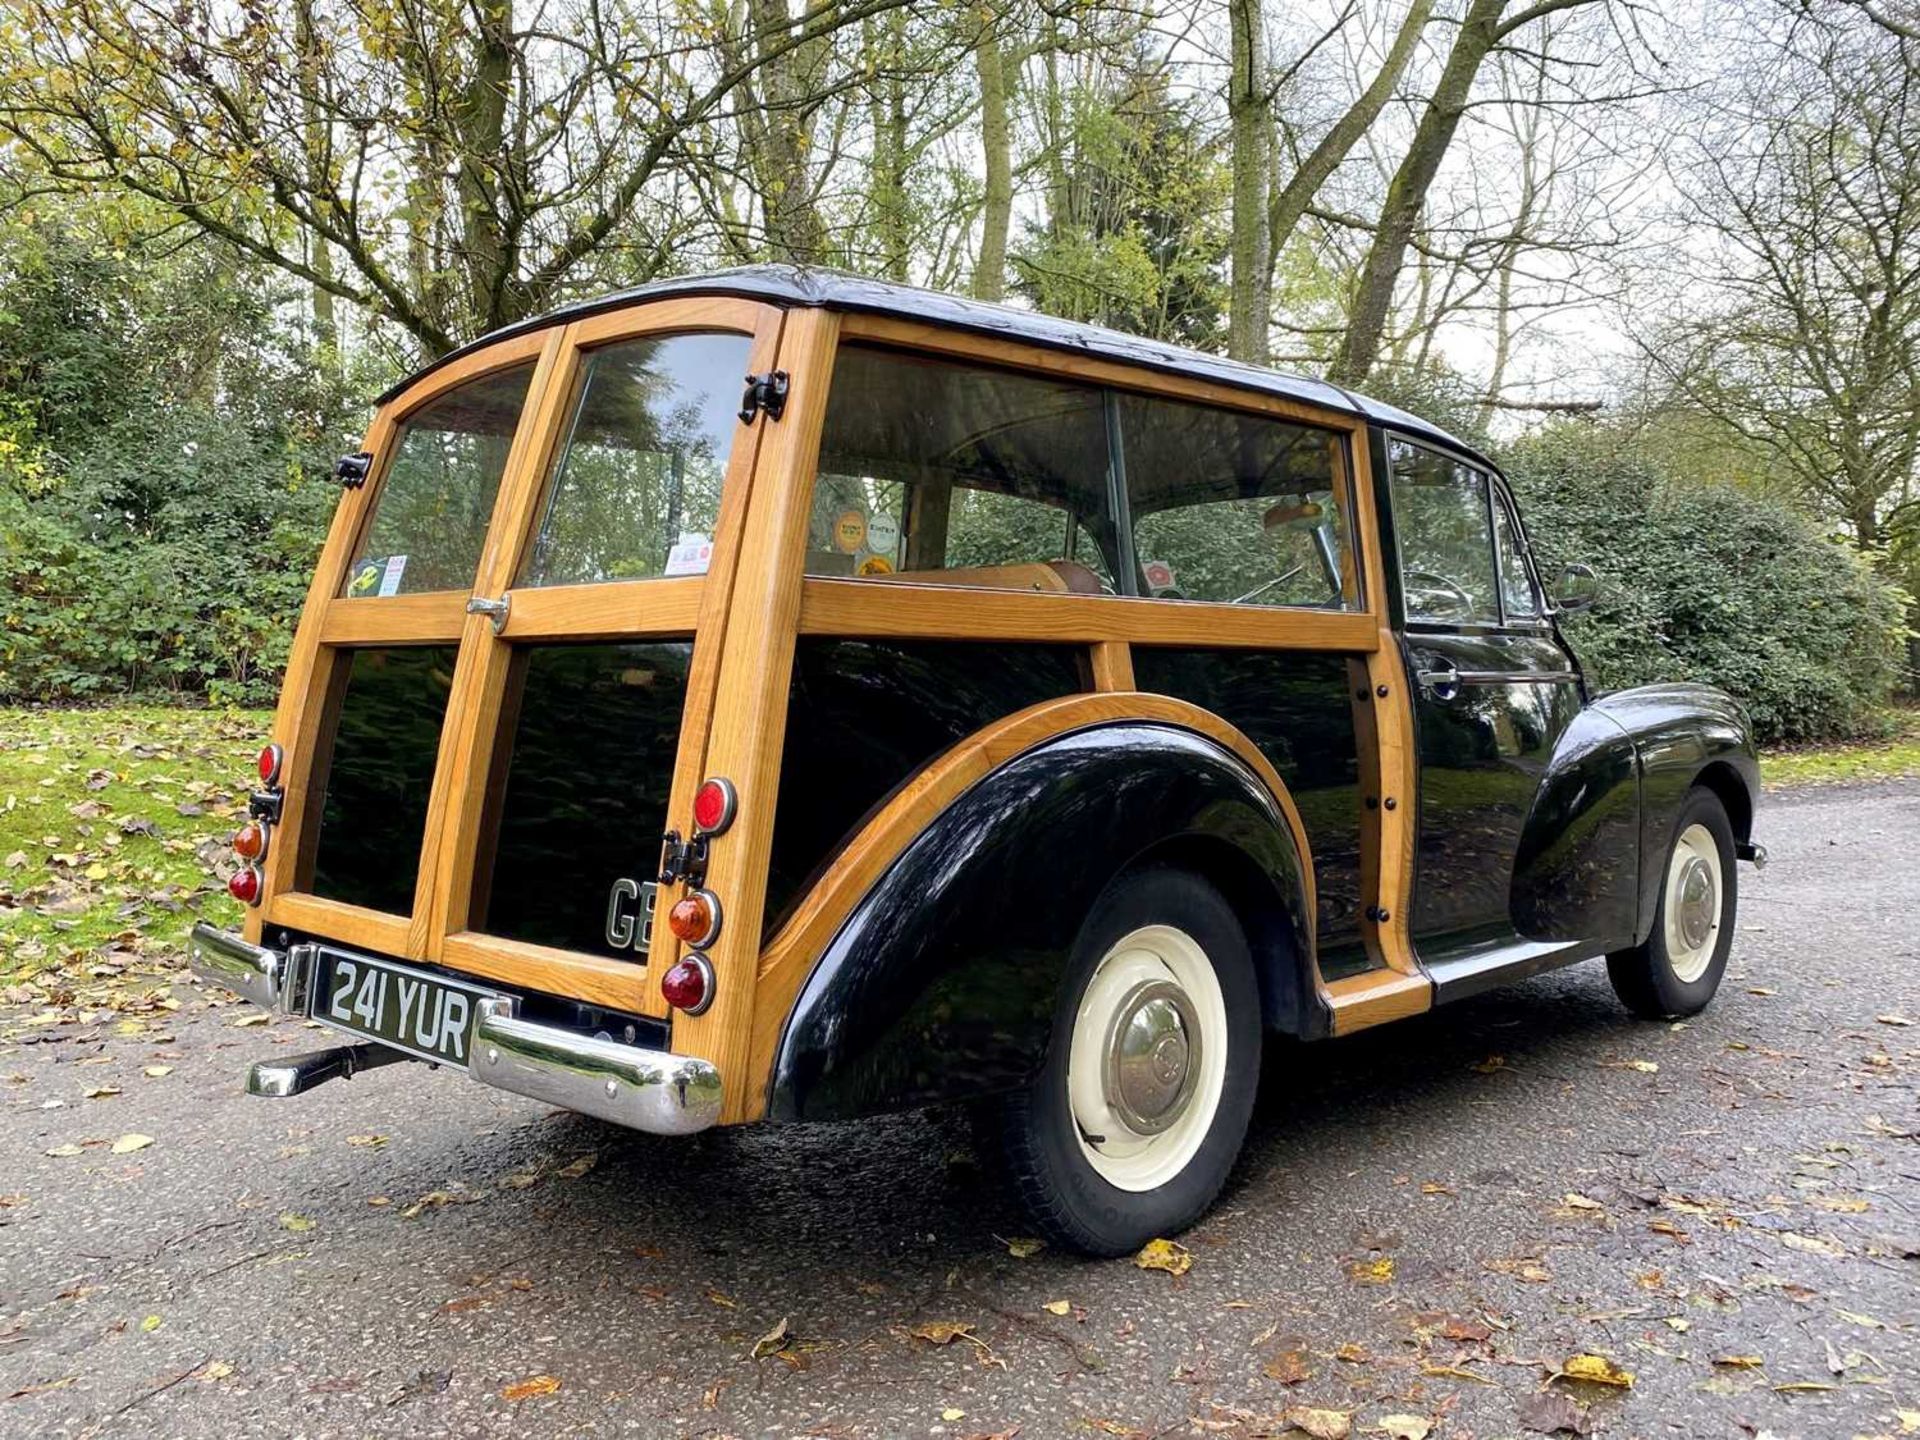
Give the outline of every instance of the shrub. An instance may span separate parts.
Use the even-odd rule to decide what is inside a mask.
[[[1695,679],[1721,686],[1745,703],[1760,739],[1777,742],[1855,735],[1875,728],[1901,671],[1905,640],[1903,591],[1879,578],[1865,559],[1777,501],[1726,484],[1670,481],[1628,438],[1605,426],[1566,423],[1509,447],[1502,464],[1520,500],[1535,553],[1549,579],[1569,560],[1592,563],[1602,578],[1601,597],[1590,610],[1567,618],[1564,629],[1596,686],[1611,689],[1664,680]]]

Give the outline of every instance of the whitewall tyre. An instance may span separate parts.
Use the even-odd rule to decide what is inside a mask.
[[[1696,1013],[1705,1007],[1719,987],[1731,948],[1737,904],[1734,837],[1722,802],[1708,790],[1695,788],[1684,803],[1668,848],[1650,934],[1642,946],[1608,956],[1609,975],[1618,996],[1635,1013],[1647,1018],[1672,1018]]]
[[[1248,944],[1233,909],[1198,875],[1168,867],[1131,872],[1105,893],[1082,927],[1063,979],[1047,1060],[1033,1087],[1003,1104],[997,1117],[1009,1169],[1036,1227],[1053,1242],[1103,1256],[1130,1253],[1150,1239],[1179,1232],[1205,1213],[1226,1180],[1246,1134],[1258,1079],[1261,1039],[1259,994]]]

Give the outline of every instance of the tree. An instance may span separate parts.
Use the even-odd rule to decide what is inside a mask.
[[[702,213],[677,162],[714,125],[762,124],[750,157],[775,253],[812,256],[822,244],[805,167],[823,47],[907,0],[821,0],[794,16],[784,0],[753,0],[741,46],[708,43],[728,33],[725,8],[647,6],[646,0],[563,0],[521,17],[510,0],[402,0],[393,6],[302,0],[291,13],[208,0],[16,0],[0,75],[0,131],[63,186],[121,188],[151,199],[205,234],[328,295],[399,323],[429,354],[546,308],[583,281],[643,280],[670,267]]]

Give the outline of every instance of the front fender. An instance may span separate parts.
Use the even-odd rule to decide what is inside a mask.
[[[1311,957],[1306,867],[1274,796],[1243,762],[1212,740],[1171,725],[1130,720],[1086,729],[1040,743],[990,772],[949,806],[908,846],[850,914],[807,977],[786,1023],[770,1077],[768,1115],[781,1120],[841,1118],[1010,1091],[1028,1085],[1044,1060],[1061,979],[1079,928],[1106,886],[1132,863],[1152,854],[1210,855],[1264,880],[1288,938],[1273,963],[1297,967],[1282,983],[1298,986]]]
[[[1670,841],[1685,797],[1696,784],[1711,787],[1726,807],[1737,843],[1750,841],[1760,785],[1757,754],[1745,712],[1731,696],[1714,687],[1696,683],[1668,683],[1610,693],[1591,707],[1608,715],[1632,738],[1642,774],[1638,913],[1633,943],[1643,943],[1650,932]]]

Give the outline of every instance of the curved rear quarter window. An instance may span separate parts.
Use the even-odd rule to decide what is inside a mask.
[[[394,454],[380,482],[372,516],[342,592],[348,598],[471,589],[494,503],[533,371],[530,363],[481,376],[438,396],[402,421],[393,440]]]

